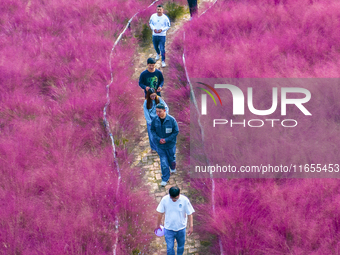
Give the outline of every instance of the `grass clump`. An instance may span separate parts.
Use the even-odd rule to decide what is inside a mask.
[[[136,37],[138,41],[140,46],[142,47],[149,46],[152,42],[152,32],[150,28],[147,24],[143,24],[136,29],[135,36]]]
[[[172,2],[167,2],[164,8],[165,9],[165,13],[169,18],[171,22],[173,22],[178,18],[185,14],[185,10],[183,6],[176,4],[178,3]]]

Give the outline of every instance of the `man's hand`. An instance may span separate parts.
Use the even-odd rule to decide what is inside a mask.
[[[150,88],[151,87],[146,87],[146,91],[148,91]]]
[[[165,144],[166,143],[165,139],[160,139],[160,144]]]
[[[156,29],[153,30],[155,31],[153,32],[158,33],[158,30]]]
[[[191,226],[188,230],[187,234],[188,234],[189,237],[193,232],[193,226]]]
[[[162,29],[160,29],[159,28],[158,33],[161,33],[162,31]]]
[[[162,87],[158,87],[157,92],[161,92],[162,91]]]

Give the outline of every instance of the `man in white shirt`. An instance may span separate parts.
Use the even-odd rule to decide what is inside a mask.
[[[157,54],[155,58],[156,60],[160,59],[160,54],[162,58],[162,67],[166,67],[165,60],[165,50],[166,32],[170,27],[170,21],[168,17],[164,14],[163,15],[164,10],[162,5],[158,5],[157,8],[157,13],[153,14],[150,19],[149,24],[153,34],[153,44]]]
[[[180,189],[177,187],[171,187],[169,190],[169,195],[164,196],[159,204],[157,208],[158,215],[157,220],[157,229],[159,228],[164,214],[165,214],[164,227],[164,232],[165,240],[167,244],[167,255],[175,255],[174,246],[174,241],[176,238],[177,244],[177,255],[182,255],[184,251],[185,238],[186,232],[187,220],[189,217],[188,236],[192,235],[193,229],[193,215],[192,215],[195,211],[192,206],[189,200],[186,196],[180,194]]]

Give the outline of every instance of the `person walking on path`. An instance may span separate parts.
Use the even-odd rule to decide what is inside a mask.
[[[163,15],[164,10],[162,5],[158,5],[157,8],[157,13],[153,14],[150,19],[149,24],[152,31],[152,38],[153,44],[157,54],[155,60],[161,59],[160,58],[160,54],[162,58],[162,67],[166,67],[165,60],[165,48],[166,36],[166,32],[170,27],[170,21],[168,17],[164,14]]]
[[[141,73],[139,80],[139,85],[143,90],[144,88],[145,97],[146,99],[147,92],[150,88],[154,88],[156,91],[158,96],[161,96],[161,91],[164,83],[164,79],[163,75],[161,71],[155,68],[155,64],[156,62],[154,58],[148,58],[147,61],[147,69]]]
[[[160,202],[156,210],[157,210],[158,214],[156,226],[157,230],[159,228],[164,214],[165,214],[165,218],[164,233],[165,239],[167,246],[167,255],[175,255],[174,246],[174,241],[176,238],[177,244],[177,255],[182,255],[184,251],[185,240],[186,234],[187,221],[189,217],[188,236],[190,236],[193,232],[193,215],[192,215],[195,211],[191,204],[189,199],[185,196],[180,194],[180,189],[177,187],[171,187],[169,190],[169,195],[164,196]]]
[[[156,105],[160,103],[162,103],[165,107],[166,112],[169,113],[169,109],[167,105],[163,99],[157,95],[155,89],[151,88],[147,91],[146,98],[146,99],[143,106],[145,118],[147,123],[147,128],[151,150],[151,152],[153,152],[157,151],[157,146],[154,142],[152,138],[151,129],[151,124],[153,119],[157,117],[156,110]]]
[[[160,103],[156,105],[156,111],[157,117],[152,120],[151,126],[151,130],[152,138],[157,147],[157,153],[159,154],[161,166],[162,178],[161,186],[165,187],[170,177],[170,173],[176,173],[176,144],[177,136],[179,132],[177,121],[171,115],[167,114],[164,104]]]
[[[193,16],[197,15],[197,0],[188,0],[188,2],[190,13],[191,18],[193,18]]]

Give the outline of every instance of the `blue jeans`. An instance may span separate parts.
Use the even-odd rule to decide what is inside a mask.
[[[172,171],[173,170],[176,168],[176,154],[175,156],[176,150],[176,146],[172,147],[174,148],[168,149],[161,149],[157,147],[157,153],[159,154],[160,158],[161,167],[162,177],[162,181],[168,182],[167,181],[169,180],[170,176],[170,172],[169,167]]]
[[[151,125],[147,124],[147,128],[149,139],[149,141],[151,149],[156,151],[157,149],[157,147],[155,143],[153,142],[151,130]]]
[[[157,53],[157,54],[161,54],[162,60],[163,61],[165,61],[165,48],[166,36],[153,36],[152,38],[154,47]]]
[[[176,238],[177,244],[177,255],[182,255],[184,251],[185,239],[186,234],[186,230],[185,228],[183,229],[178,231],[174,231],[165,229],[164,236],[165,236],[165,240],[167,244],[167,255],[175,255],[174,246],[174,241]]]

